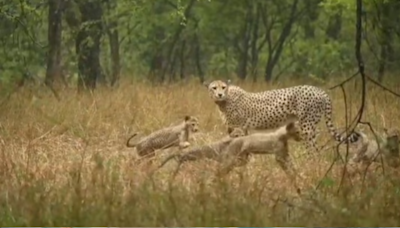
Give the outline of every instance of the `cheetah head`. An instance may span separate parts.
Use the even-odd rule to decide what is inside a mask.
[[[216,102],[220,102],[225,101],[228,97],[228,92],[229,88],[230,80],[226,81],[218,80],[216,80],[209,83],[203,83],[208,89],[210,97]]]
[[[286,127],[287,136],[291,138],[296,141],[301,141],[302,139],[300,135],[299,127],[299,123],[297,122],[291,122],[287,124]]]
[[[248,135],[247,129],[237,127],[232,129],[230,127],[228,130],[229,136],[232,138],[236,138]]]
[[[187,116],[189,115],[185,116],[184,121],[185,121],[185,125],[188,127],[189,131],[194,132],[198,132],[199,130],[199,123],[198,118],[193,116]]]
[[[392,128],[390,129],[386,129],[385,127],[384,131],[386,139],[386,146],[390,153],[394,156],[399,156],[399,150],[400,138],[399,140],[400,135],[400,131],[397,129]]]

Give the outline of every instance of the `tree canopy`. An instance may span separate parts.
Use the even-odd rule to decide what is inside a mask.
[[[241,79],[273,81],[285,76],[326,78],[353,71],[356,66],[354,48],[356,1],[334,0],[311,0],[307,1],[291,0],[250,1],[222,0],[160,0],[156,1],[130,0],[111,1],[107,0],[24,0],[2,2],[0,8],[0,47],[0,80],[2,84],[25,81],[30,79],[44,81],[48,86],[58,82],[65,85],[76,83],[81,90],[87,88],[94,89],[98,83],[117,85],[121,76],[141,78],[155,82],[175,81],[191,77],[227,77],[236,76]],[[363,17],[363,53],[367,70],[381,82],[387,73],[397,73],[399,67],[395,63],[399,58],[400,50],[398,16],[396,12],[400,7],[400,2],[392,0],[373,0],[364,2]]]

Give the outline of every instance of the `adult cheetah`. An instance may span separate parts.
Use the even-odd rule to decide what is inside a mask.
[[[247,125],[246,128],[260,130],[277,128],[287,123],[290,116],[295,115],[300,123],[300,134],[308,152],[313,147],[317,152],[316,142],[316,126],[320,121],[322,116],[325,115],[326,125],[334,139],[338,141],[344,141],[344,143],[352,143],[357,141],[360,135],[355,131],[346,139],[336,132],[331,119],[332,111],[331,100],[327,93],[320,88],[309,85],[302,85],[254,93],[248,92],[237,86],[230,84],[230,81],[215,80],[209,83],[203,83],[208,88],[209,94],[218,107],[222,115],[224,122],[228,125],[228,129],[234,127]]]

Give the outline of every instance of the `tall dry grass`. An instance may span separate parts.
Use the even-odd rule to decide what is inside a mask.
[[[222,137],[226,130],[219,118],[215,105],[208,96],[206,88],[196,82],[192,82],[161,86],[152,86],[145,83],[132,83],[124,82],[119,89],[98,88],[93,94],[77,94],[73,91],[60,91],[60,103],[44,88],[24,88],[13,94],[0,108],[0,146],[1,150],[0,173],[0,219],[2,226],[227,226],[398,226],[400,206],[399,175],[378,171],[370,172],[364,182],[358,177],[342,179],[343,165],[338,163],[327,173],[333,157],[335,144],[331,138],[323,121],[319,127],[318,146],[330,141],[325,151],[312,157],[304,157],[304,145],[296,142],[291,143],[292,156],[298,169],[306,179],[300,183],[303,193],[302,197],[296,195],[283,171],[275,164],[273,156],[254,156],[246,167],[239,167],[226,178],[212,182],[217,164],[206,160],[185,164],[175,180],[171,182],[171,175],[176,163],[172,162],[155,173],[151,178],[135,164],[136,155],[134,149],[125,148],[125,141],[131,133],[138,131],[144,134],[181,120],[186,114],[199,116],[202,131],[196,135],[193,144],[200,144]],[[378,133],[385,126],[400,126],[400,100],[372,86],[369,86],[364,120],[369,121]],[[329,91],[333,101],[335,127],[341,128],[345,126],[343,97],[340,90]],[[346,86],[350,113],[354,116],[359,105],[360,86],[352,82]],[[277,85],[237,83],[248,90],[258,91],[294,85],[302,82],[290,82]],[[175,151],[167,150],[157,153],[157,161]],[[314,191],[314,187],[322,180],[320,188]],[[336,82],[330,82],[322,87],[327,88]]]

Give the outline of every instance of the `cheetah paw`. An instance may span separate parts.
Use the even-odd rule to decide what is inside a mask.
[[[186,142],[179,143],[181,144],[179,146],[181,149],[189,147],[191,144],[190,143],[186,141]]]

